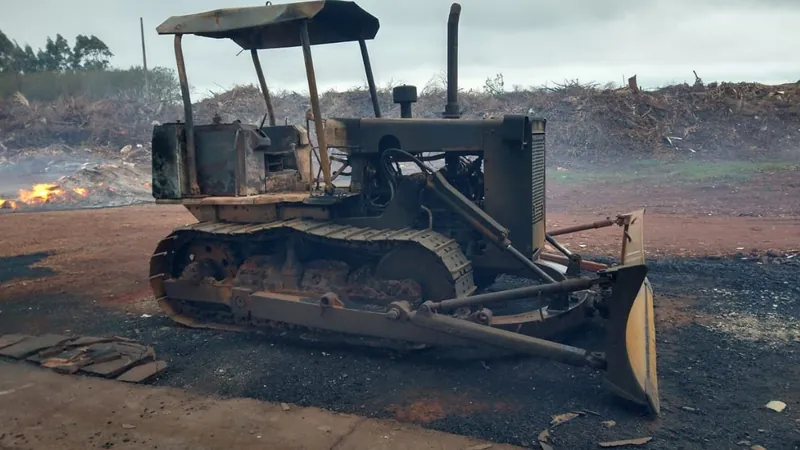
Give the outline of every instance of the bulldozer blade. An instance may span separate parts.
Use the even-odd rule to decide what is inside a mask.
[[[622,266],[615,269],[639,269],[637,270],[618,270],[612,290],[612,295],[608,306],[610,325],[607,332],[607,341],[606,354],[607,364],[606,382],[609,389],[624,398],[650,408],[651,412],[658,415],[660,411],[656,359],[653,290],[646,276],[647,269],[645,265],[643,239],[643,218],[644,210],[639,210],[626,215],[622,249]]]

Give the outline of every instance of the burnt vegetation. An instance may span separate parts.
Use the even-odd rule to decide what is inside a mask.
[[[548,119],[548,152],[551,161],[581,160],[596,163],[630,157],[651,159],[704,158],[760,159],[783,156],[797,148],[800,137],[800,83],[765,85],[757,83],[704,83],[698,76],[694,84],[678,84],[648,91],[629,86],[567,80],[536,87],[506,86],[501,73],[487,78],[483,88],[459,90],[463,117],[488,117],[511,113],[524,113]],[[99,37],[78,35],[71,45],[63,36],[47,37],[45,46],[36,50],[28,44],[21,45],[0,32],[0,129],[3,135],[2,144],[7,150],[46,146],[56,143],[77,146],[118,148],[130,144],[149,144],[154,122],[167,122],[183,118],[176,72],[172,68],[156,67],[148,71],[148,87],[145,91],[143,67],[119,69],[109,65],[113,53]],[[195,104],[196,121],[209,122],[216,113],[223,119],[259,123],[264,115],[263,99],[256,85],[241,85],[224,92],[213,93]],[[322,94],[321,105],[325,117],[372,116],[367,86],[358,86],[346,91],[329,91]],[[271,89],[277,122],[302,123],[309,104],[306,93],[277,89]],[[440,117],[446,96],[445,78],[440,73],[420,88],[414,115],[421,117]],[[391,103],[392,84],[377,89],[384,115],[399,118],[399,106]]]

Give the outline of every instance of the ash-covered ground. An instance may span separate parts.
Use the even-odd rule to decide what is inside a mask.
[[[56,144],[48,147],[19,150],[0,155],[0,213],[38,211],[125,206],[153,202],[150,186],[151,181],[150,152],[147,147],[127,145],[118,150],[79,148],[75,149],[65,145]]]
[[[655,422],[602,389],[600,373],[527,357],[495,358],[490,355],[434,350],[409,354],[313,342],[294,335],[275,333],[245,334],[192,330],[176,326],[161,314],[143,314],[135,308],[124,311],[85,301],[68,292],[9,299],[0,304],[0,329],[4,333],[65,332],[87,334],[115,334],[140,338],[168,360],[172,367],[156,384],[180,387],[194,391],[324,407],[331,410],[417,422],[431,428],[535,448],[538,436],[555,414],[583,410],[585,414],[551,431],[551,444],[557,449],[594,449],[600,441],[652,436],[645,449],[700,449],[747,448],[758,443],[768,449],[794,449],[800,447],[800,345],[800,288],[796,283],[800,262],[789,256],[753,258],[658,259],[650,262],[651,277],[657,297],[658,366],[663,413]],[[47,275],[21,273],[18,267],[33,264],[36,258],[3,258],[0,262],[2,279]],[[570,344],[595,347],[602,334],[598,325],[588,324],[588,334],[571,338]],[[779,414],[763,407],[769,400],[781,400],[789,406]],[[520,280],[502,279],[499,284],[515,284]],[[140,309],[154,312],[146,303]],[[614,427],[602,424],[613,419]]]
[[[64,194],[59,201],[20,208],[0,219],[0,334],[49,332],[127,336],[145,341],[170,363],[170,370],[156,384],[186,388],[194,392],[249,397],[418,423],[430,428],[538,449],[537,438],[556,414],[582,410],[582,415],[550,432],[550,444],[556,449],[597,448],[597,442],[653,436],[643,449],[704,449],[764,447],[768,449],[800,449],[800,290],[796,282],[800,267],[800,188],[796,163],[723,163],[699,165],[690,161],[668,165],[653,162],[612,173],[572,168],[548,172],[548,227],[568,226],[647,206],[645,236],[656,300],[659,382],[663,409],[661,419],[652,420],[603,389],[601,373],[528,357],[500,358],[495,355],[433,350],[411,354],[314,342],[307,336],[280,333],[240,334],[187,329],[174,324],[157,310],[147,283],[147,261],[157,242],[173,228],[195,220],[181,207],[151,206],[34,213],[49,208],[79,209],[96,205],[109,206],[152,201],[147,150],[131,147],[95,156],[68,149],[54,155],[27,155],[0,164],[27,168],[36,184],[53,181]],[[617,228],[565,236],[565,245],[588,254],[617,255],[621,237]],[[591,322],[584,333],[568,339],[572,345],[601,349],[602,326]],[[781,414],[763,407],[773,399],[789,405]],[[521,283],[508,277],[499,282],[501,288]],[[74,191],[87,188],[87,197]]]

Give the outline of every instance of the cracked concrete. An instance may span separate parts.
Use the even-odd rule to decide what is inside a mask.
[[[246,399],[225,399],[191,394],[179,389],[133,385],[96,378],[62,375],[23,363],[0,362],[0,390],[4,407],[0,409],[0,448],[29,449],[83,449],[92,448],[177,450],[182,449],[250,449],[401,450],[461,450],[489,443],[470,438],[428,430],[395,422],[329,412],[318,408],[304,408],[292,406],[285,412],[281,405]],[[509,450],[518,448],[509,445],[491,444],[491,450]]]

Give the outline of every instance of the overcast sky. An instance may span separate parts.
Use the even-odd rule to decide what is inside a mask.
[[[706,81],[758,81],[766,83],[794,82],[800,79],[800,60],[795,52],[800,39],[800,0],[462,0],[460,35],[461,87],[481,87],[487,77],[503,72],[507,89],[516,84],[526,86],[573,79],[599,82],[619,82],[636,73],[642,87],[655,87],[673,82],[694,81],[693,68]],[[23,1],[3,0],[0,28],[11,38],[37,48],[44,45],[46,37],[60,33],[72,43],[76,34],[96,34],[114,51],[113,66],[124,67],[141,64],[139,18],[143,16],[149,65],[175,67],[171,36],[158,36],[154,29],[169,16],[200,12],[225,7],[260,5],[260,1],[222,0],[35,0]],[[368,43],[378,85],[406,82],[422,86],[446,68],[446,24],[450,0],[359,0],[359,5],[380,19],[381,27],[375,40]],[[200,93],[256,81],[247,51],[236,57],[239,47],[231,42],[190,36],[184,39],[189,82]],[[313,51],[319,87],[343,89],[365,83],[357,42],[315,47]],[[301,49],[284,49],[262,52],[262,62],[271,89],[307,91]]]

